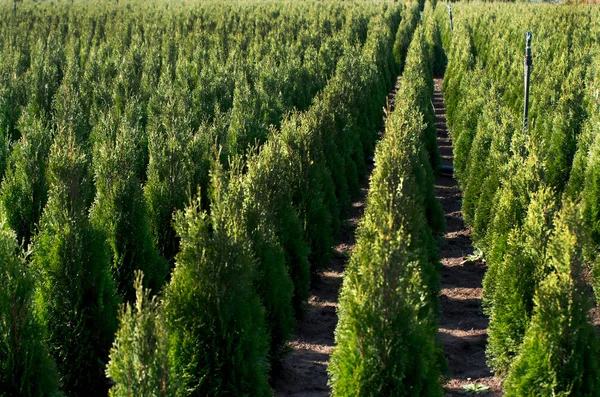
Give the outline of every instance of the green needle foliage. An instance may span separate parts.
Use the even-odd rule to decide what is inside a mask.
[[[546,251],[548,242],[553,226],[554,215],[557,210],[557,201],[554,194],[548,189],[543,189],[532,195],[531,202],[529,206],[527,216],[521,229],[515,229],[509,234],[507,246],[503,261],[497,269],[494,305],[490,311],[490,322],[488,330],[489,335],[487,349],[488,363],[492,369],[500,373],[506,373],[520,349],[526,331],[530,325],[534,304],[534,297],[541,281],[545,279],[549,271],[546,262]]]
[[[22,117],[21,129],[22,134],[19,140],[15,143],[9,159],[7,169],[0,190],[0,196],[6,216],[8,225],[16,232],[18,240],[23,242],[24,246],[28,246],[32,237],[37,230],[40,218],[48,197],[48,185],[45,174],[48,162],[48,158],[52,137],[50,132],[44,127],[40,118],[26,112]]]
[[[134,288],[136,297],[135,304],[125,303],[119,316],[119,329],[116,334],[110,353],[110,359],[106,371],[107,376],[114,382],[114,386],[110,389],[109,395],[115,397],[145,396],[150,397],[167,397],[181,395],[182,391],[172,371],[168,355],[168,337],[163,308],[156,296],[151,297],[150,290],[143,287],[143,275],[142,271],[136,271],[135,276]]]
[[[572,203],[566,203],[555,221],[554,232],[548,244],[548,259],[547,266],[553,270],[541,284],[535,298],[535,307],[531,325],[526,333],[521,351],[511,368],[504,387],[507,396],[596,396],[600,391],[600,367],[597,360],[599,349],[598,337],[588,321],[588,312],[590,304],[582,277],[585,264],[581,242],[586,238],[581,211]]]
[[[210,216],[201,209],[200,198],[195,199],[184,211],[178,212],[175,218],[175,225],[181,243],[171,281],[165,292],[165,307],[171,342],[175,376],[182,381],[187,395],[200,396],[238,395],[263,396],[271,394],[267,381],[267,362],[268,342],[263,308],[253,287],[255,263],[249,242],[238,217],[231,215],[239,212],[230,206],[240,204],[234,197],[240,193],[227,192],[220,176],[216,176],[212,185]]]
[[[88,206],[92,197],[92,179],[88,169],[89,160],[78,144],[70,129],[60,129],[51,148],[48,173],[50,188],[49,198],[41,220],[40,231],[34,239],[32,258],[32,268],[38,280],[35,294],[36,308],[48,329],[48,344],[58,367],[62,388],[68,395],[105,394],[108,389],[104,375],[104,369],[113,335],[116,329],[117,297],[114,283],[110,274],[110,263],[104,235],[92,227],[88,217]]]
[[[117,285],[117,290],[126,301],[132,301],[135,292],[132,288],[136,269],[142,270],[146,276],[144,283],[157,293],[165,281],[167,271],[166,264],[153,245],[146,204],[141,183],[137,175],[136,165],[143,156],[140,131],[125,121],[108,116],[97,125],[95,132],[95,140],[93,160],[96,197],[90,211],[90,216],[93,227],[104,232],[112,254],[112,273]]]
[[[149,158],[146,183],[144,189],[151,223],[151,229],[160,254],[171,264],[178,249],[178,242],[172,223],[174,211],[182,209],[198,185],[205,188],[207,184],[208,171],[209,135],[193,132],[188,112],[189,104],[186,100],[186,96],[174,87],[167,70],[160,82],[157,95],[149,104],[148,146]]]
[[[443,390],[439,382],[444,361],[437,336],[437,322],[439,285],[438,262],[432,227],[443,227],[443,221],[432,219],[442,215],[433,204],[431,157],[428,145],[430,132],[423,120],[425,98],[431,98],[432,92],[424,77],[426,69],[417,74],[419,62],[428,65],[428,44],[423,44],[423,29],[418,27],[408,52],[405,75],[397,95],[396,109],[387,121],[385,136],[376,148],[375,165],[364,217],[357,234],[357,245],[346,270],[340,298],[339,319],[335,335],[336,345],[328,368],[333,396],[443,396]]]
[[[301,316],[304,302],[308,299],[310,280],[310,265],[308,261],[308,247],[303,239],[303,233],[301,225],[291,201],[290,171],[288,158],[280,141],[271,141],[262,147],[261,153],[251,157],[247,164],[247,172],[242,179],[244,194],[243,217],[248,235],[251,240],[254,253],[257,260],[257,290],[261,296],[266,312],[267,323],[270,329],[271,347],[271,358],[278,358],[280,349],[290,336],[294,326],[294,311]],[[232,179],[237,179],[235,174]]]
[[[407,52],[412,39],[412,35],[419,20],[419,7],[418,2],[414,1],[405,7],[402,14],[402,18],[396,34],[396,38],[393,50],[395,60],[399,66],[400,74],[403,70]]]
[[[8,228],[3,218],[0,222],[0,396],[4,397],[15,396],[43,396],[58,395],[59,379],[55,364],[50,356],[44,340],[45,331],[43,325],[34,314],[33,298],[34,290],[34,282],[32,274],[20,252],[15,233]]]

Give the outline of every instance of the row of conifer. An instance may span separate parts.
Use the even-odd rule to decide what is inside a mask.
[[[504,378],[505,396],[552,395],[594,396],[600,393],[600,368],[597,362],[599,340],[588,317],[593,302],[590,285],[598,291],[599,214],[600,190],[598,169],[599,103],[598,92],[600,79],[598,59],[600,43],[598,10],[587,6],[552,8],[535,5],[461,5],[454,8],[454,32],[447,27],[443,35],[449,61],[444,82],[449,127],[453,140],[456,175],[464,194],[463,213],[473,232],[474,244],[482,251],[488,267],[484,281],[484,306],[490,320],[487,353],[489,366]],[[522,127],[524,32],[533,31],[533,71],[531,77],[531,99],[528,129]],[[441,26],[448,26],[447,9],[438,9],[437,16]]]
[[[375,152],[375,167],[371,177],[364,215],[357,231],[357,243],[344,274],[335,339],[336,344],[329,366],[330,382],[334,396],[443,396],[440,378],[445,367],[445,361],[438,337],[438,329],[440,268],[436,238],[445,231],[444,214],[434,192],[434,176],[438,169],[440,158],[437,150],[435,120],[431,103],[433,96],[432,72],[435,66],[435,47],[441,45],[432,6],[428,1],[423,12],[423,24],[417,28],[408,49],[404,70],[395,98],[395,108],[386,120],[385,133]]]
[[[205,8],[186,3],[173,6],[154,4],[146,10],[131,10],[130,5],[76,4],[73,11],[62,4],[53,9],[31,7],[28,17],[41,23],[32,33],[50,32],[25,57],[9,43],[23,43],[20,39],[1,41],[4,66],[13,61],[23,68],[24,84],[9,76],[1,94],[20,115],[2,113],[3,162],[2,205],[2,260],[0,388],[5,395],[104,394],[109,386],[111,395],[270,395],[269,367],[277,361],[307,300],[311,275],[328,264],[341,219],[366,172],[365,160],[372,154],[387,94],[399,69],[393,52],[402,15],[414,15],[414,8],[373,3],[342,6],[331,4],[210,5]],[[2,21],[7,28],[25,31],[30,24],[23,14],[17,28]],[[166,39],[168,25],[174,28],[182,42]],[[238,32],[250,29],[257,33],[249,39]],[[118,15],[114,25],[106,24],[107,15]],[[300,65],[294,60],[296,49],[303,57]],[[194,42],[204,42],[208,49],[190,46]],[[310,31],[323,31],[323,37],[314,37]],[[43,11],[52,15],[44,26]]]

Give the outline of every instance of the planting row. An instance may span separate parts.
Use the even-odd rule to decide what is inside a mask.
[[[366,172],[365,159],[372,154],[386,96],[397,74],[418,14],[416,5],[400,6],[370,2],[346,4],[322,3],[143,3],[134,1],[121,3],[20,4],[15,19],[4,5],[0,33],[0,102],[2,255],[0,389],[10,395],[85,394],[136,395],[270,395],[269,368],[278,360],[309,295],[310,275],[328,264],[339,223]]]
[[[439,33],[431,4],[426,3],[423,15],[424,23],[416,30],[408,51],[404,72],[396,95],[395,108],[386,121],[385,135],[378,144],[375,154],[375,167],[371,178],[364,216],[357,231],[357,244],[344,275],[335,340],[336,344],[329,366],[330,382],[334,396],[375,395],[398,396],[443,396],[440,378],[445,367],[445,361],[438,337],[439,291],[440,267],[435,236],[442,235],[445,227],[443,210],[434,193],[434,174],[439,167],[440,160],[436,144],[435,119],[432,106],[433,88],[432,72],[439,52],[434,49],[440,46]]]
[[[489,366],[505,378],[504,391],[507,396],[540,395],[597,395],[600,387],[600,369],[597,363],[598,339],[587,316],[593,301],[589,284],[598,291],[600,270],[598,266],[600,211],[599,146],[600,20],[599,9],[587,6],[495,5],[461,5],[454,7],[454,30],[450,32],[447,10],[441,7],[436,10],[449,60],[444,82],[449,127],[453,141],[455,160],[454,172],[464,193],[463,214],[472,231],[475,246],[481,250],[488,266],[484,282],[484,306],[490,320],[487,353]],[[533,31],[532,50],[531,98],[528,128],[523,128],[523,57],[526,31]]]

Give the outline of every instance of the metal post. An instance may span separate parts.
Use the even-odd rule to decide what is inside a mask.
[[[17,8],[17,0],[13,0],[13,9],[14,15],[16,18]]]
[[[451,33],[453,30],[453,21],[452,8],[452,4],[448,4],[447,6],[449,10],[449,15],[450,27]]]
[[[524,60],[524,72],[525,92],[524,105],[523,126],[524,130],[528,128],[529,96],[530,76],[532,63],[531,48],[531,43],[532,33],[527,31],[526,38],[526,50]]]

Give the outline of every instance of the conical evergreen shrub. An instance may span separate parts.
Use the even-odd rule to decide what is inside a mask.
[[[48,173],[50,189],[48,202],[42,216],[39,233],[34,239],[31,265],[37,279],[35,299],[36,308],[48,329],[47,342],[58,367],[62,388],[67,395],[104,394],[109,389],[103,372],[116,325],[118,297],[110,273],[110,263],[104,235],[93,228],[88,218],[88,208],[91,201],[93,184],[89,168],[89,158],[78,144],[71,130],[60,125],[50,152]]]
[[[175,255],[178,251],[178,241],[172,222],[174,211],[183,209],[189,198],[198,186],[206,188],[208,181],[210,137],[206,134],[196,133],[191,128],[188,102],[186,95],[176,90],[169,78],[169,73],[165,72],[161,79],[156,96],[151,100],[148,106],[149,119],[147,128],[149,161],[147,172],[147,179],[144,189],[152,233],[159,252],[171,265]]]
[[[142,134],[125,120],[121,120],[108,114],[95,130],[95,140],[93,162],[96,196],[90,211],[90,218],[95,228],[104,232],[111,251],[112,264],[111,269],[118,291],[127,302],[134,298],[133,282],[135,269],[141,269],[145,275],[145,283],[156,293],[164,283],[167,272],[166,262],[160,256],[154,246],[142,186],[137,174],[136,165],[140,163],[143,152],[140,140]]]
[[[171,281],[165,292],[165,310],[171,340],[174,374],[182,382],[187,394],[195,396],[245,395],[250,396],[265,396],[271,394],[267,381],[267,361],[268,343],[263,308],[253,286],[255,264],[250,245],[240,219],[230,215],[240,212],[230,206],[239,204],[238,200],[226,200],[235,194],[227,191],[221,176],[216,176],[212,184],[210,216],[201,209],[200,197],[196,199],[175,216],[175,225],[181,244]]]
[[[418,114],[413,111],[403,116],[412,117],[403,124],[398,123],[392,132],[389,123],[384,142],[379,145],[376,154],[376,168],[364,220],[359,229],[357,247],[346,270],[340,299],[339,320],[336,330],[336,346],[329,365],[329,372],[333,396],[356,396],[384,395],[405,396],[442,396],[442,390],[438,382],[440,372],[437,336],[436,305],[432,301],[437,295],[435,284],[437,270],[427,251],[432,237],[424,215],[424,204],[412,171],[413,163],[418,161],[415,149],[415,130],[421,126]]]
[[[165,320],[163,307],[160,300],[156,296],[152,297],[150,290],[143,287],[143,275],[142,271],[136,271],[134,286],[136,299],[134,304],[125,303],[119,316],[119,328],[116,334],[110,353],[110,359],[107,366],[106,373],[113,383],[109,395],[114,397],[145,396],[162,396],[166,397],[182,395],[183,391],[180,386],[180,381],[174,376],[169,357],[169,342]]]
[[[396,37],[393,49],[394,57],[396,62],[399,66],[399,72],[402,73],[404,66],[407,52],[412,39],[412,35],[419,20],[419,10],[418,3],[415,1],[407,4],[402,13],[402,18],[396,34]]]
[[[534,300],[535,307],[531,325],[526,334],[522,348],[511,369],[504,385],[505,395],[508,397],[517,396],[596,396],[600,391],[600,367],[597,360],[599,349],[598,337],[588,320],[589,300],[586,294],[582,271],[585,265],[582,248],[585,237],[581,212],[574,204],[567,202],[555,220],[554,231],[548,245],[548,266],[553,272],[542,282]]]
[[[7,224],[16,232],[18,240],[26,246],[30,243],[32,237],[37,230],[40,218],[48,197],[48,185],[45,174],[47,166],[50,147],[52,140],[51,132],[44,127],[41,119],[27,112],[23,116],[20,128],[22,132],[21,138],[15,143],[9,159],[7,169],[0,190],[0,196],[6,216]]]
[[[526,331],[530,324],[534,304],[533,299],[540,283],[547,275],[549,271],[546,267],[546,254],[547,246],[553,226],[554,215],[559,207],[555,196],[550,189],[546,188],[532,194],[526,218],[522,227],[514,230],[509,234],[506,252],[502,261],[497,268],[497,281],[495,289],[494,304],[490,312],[490,321],[488,329],[488,344],[486,350],[489,366],[498,373],[506,373],[520,349]]]
[[[292,203],[290,183],[291,179],[288,155],[280,140],[272,140],[263,146],[260,153],[250,158],[247,165],[247,171],[243,178],[244,198],[244,218],[258,263],[259,285],[267,316],[267,323],[273,322],[268,318],[274,314],[270,307],[280,307],[276,328],[271,327],[271,353],[273,357],[290,335],[294,325],[293,314],[302,315],[303,305],[308,299],[310,283],[310,265],[308,261],[308,247],[304,240],[302,227]],[[271,299],[265,299],[269,294]]]
[[[55,364],[50,355],[44,339],[45,330],[42,324],[35,315],[32,301],[34,290],[34,284],[33,275],[20,252],[15,233],[8,228],[3,218],[0,222],[0,396],[4,397],[15,396],[45,396],[58,395],[59,379]]]

